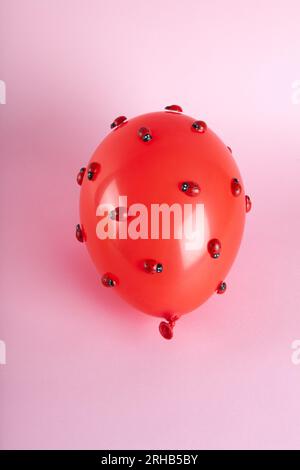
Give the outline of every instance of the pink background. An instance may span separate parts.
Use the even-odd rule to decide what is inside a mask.
[[[1,130],[1,319],[0,338],[7,346],[7,365],[0,365],[0,448],[136,449],[141,448],[209,449],[254,448],[300,448],[300,367],[291,363],[291,342],[300,338],[299,285],[295,272],[299,261],[299,139],[300,106],[292,103],[292,82],[300,77],[299,1],[152,1],[0,0],[1,51],[0,78],[7,83],[7,103],[0,106]],[[159,110],[171,103],[179,103],[187,114],[204,119],[232,149],[255,207],[247,217],[245,234],[239,255],[230,273],[226,295],[215,297],[179,322],[173,342],[164,341],[157,332],[158,320],[133,310],[110,291],[100,288],[98,276],[84,248],[74,238],[74,226],[78,220],[79,189],[74,180],[77,172],[109,130],[109,124],[119,113],[130,117],[145,112]]]

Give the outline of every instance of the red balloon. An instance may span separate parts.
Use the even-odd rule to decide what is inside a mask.
[[[236,256],[242,237],[246,213],[251,207],[251,200],[245,193],[241,175],[229,149],[204,122],[182,114],[179,105],[170,105],[165,111],[145,114],[129,120],[124,116],[117,117],[111,126],[112,130],[97,148],[87,166],[80,171],[77,181],[81,185],[80,204],[80,223],[76,229],[77,240],[85,242],[89,253],[99,273],[99,282],[102,286],[111,288],[140,311],[167,320],[160,324],[160,332],[167,340],[172,337],[174,324],[181,316],[195,309],[214,293],[223,293],[226,289],[225,278]]]

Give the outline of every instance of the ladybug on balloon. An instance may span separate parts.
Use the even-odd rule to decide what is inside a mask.
[[[77,176],[77,183],[81,186],[80,201],[80,223],[76,225],[76,237],[78,241],[84,243],[98,271],[102,286],[114,290],[130,304],[144,313],[163,318],[159,325],[159,331],[164,338],[171,340],[175,324],[181,316],[195,309],[209,298],[213,293],[224,294],[227,288],[224,280],[236,256],[242,237],[246,214],[251,208],[251,200],[245,193],[241,176],[230,150],[203,121],[194,119],[184,114],[180,105],[166,106],[164,111],[145,114],[131,119],[119,115],[111,125],[111,131],[97,148],[86,167],[81,168]]]

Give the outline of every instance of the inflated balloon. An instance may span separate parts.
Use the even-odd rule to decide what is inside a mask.
[[[86,168],[81,168],[77,176],[77,182],[81,186],[80,205],[80,223],[76,227],[77,240],[84,243],[99,273],[99,282],[104,287],[114,290],[128,302],[141,311],[154,316],[164,318],[159,327],[162,336],[169,340],[172,336],[175,323],[181,316],[195,309],[214,293],[223,294],[227,287],[224,279],[236,256],[242,237],[246,213],[251,209],[251,199],[245,195],[242,179],[230,149],[207,127],[206,123],[183,114],[180,105],[166,106],[165,111],[146,114],[128,120],[125,116],[117,117],[111,125],[111,132],[97,148]]]

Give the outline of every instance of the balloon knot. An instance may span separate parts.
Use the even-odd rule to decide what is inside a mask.
[[[167,321],[162,321],[159,326],[159,331],[160,333],[164,338],[169,340],[172,339],[173,335],[173,331],[175,324],[179,317],[175,315],[174,315]]]

